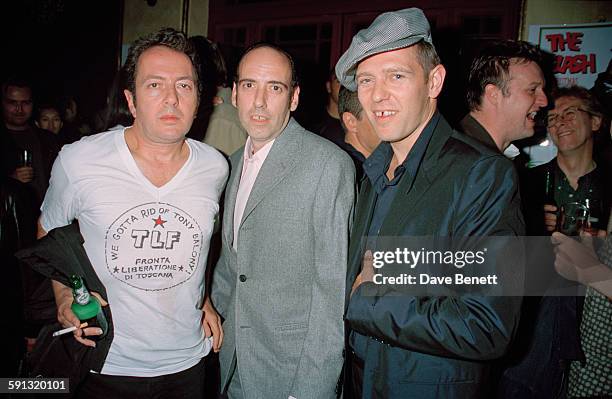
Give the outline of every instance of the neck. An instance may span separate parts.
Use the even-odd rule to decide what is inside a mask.
[[[494,141],[496,146],[501,153],[509,146],[511,142],[504,140],[503,134],[501,134],[501,129],[497,127],[496,122],[497,118],[492,117],[487,113],[485,113],[479,110],[471,111],[470,114],[487,132]]]
[[[250,151],[251,149],[251,155],[255,154],[257,152],[272,140],[271,138],[270,140],[264,141],[259,141],[251,140],[251,146]]]
[[[29,129],[31,127],[27,124],[25,125],[14,125],[7,123],[5,123],[6,128],[13,131],[25,131]]]
[[[578,151],[579,149],[569,152],[559,152],[557,156],[557,163],[570,182],[577,182],[578,178],[584,176],[595,168],[595,164],[592,158],[592,148],[585,148],[584,150]]]
[[[408,154],[433,116],[436,110],[436,103],[433,99],[426,110],[425,118],[423,118],[421,123],[417,127],[415,130],[402,140],[395,142],[391,142],[390,144],[393,150],[395,158],[397,158],[398,164],[401,164],[406,158]]]
[[[354,134],[350,133],[349,133],[345,135],[345,142],[351,145],[352,146],[360,153],[366,158],[367,158],[371,155],[371,151],[366,148],[365,146],[360,143],[358,139]]]
[[[327,113],[332,117],[336,119],[340,119],[338,111],[338,107],[337,103],[333,102],[334,101],[330,99],[326,108]]]
[[[168,143],[161,143],[153,142],[144,138],[140,132],[136,124],[130,127],[125,130],[125,139],[130,151],[136,158],[149,161],[164,162],[170,162],[182,159],[189,152],[185,143],[185,139],[176,142]]]

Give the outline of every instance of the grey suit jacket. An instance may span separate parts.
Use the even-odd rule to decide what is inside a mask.
[[[226,388],[235,365],[238,369],[245,398],[286,398],[291,395],[299,399],[312,398],[332,398],[341,371],[344,340],[343,314],[349,226],[354,200],[354,167],[350,157],[335,145],[307,131],[291,118],[281,135],[277,137],[258,175],[245,208],[239,231],[237,251],[233,249],[233,215],[243,162],[243,148],[231,157],[232,171],[226,190],[221,256],[214,273],[212,289],[212,301],[225,320],[223,325],[225,336],[220,355],[222,389]]]

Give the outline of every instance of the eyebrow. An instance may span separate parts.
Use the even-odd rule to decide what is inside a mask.
[[[412,73],[413,71],[413,69],[412,68],[408,68],[397,66],[398,67],[394,67],[384,68],[383,71],[384,73],[397,72],[403,72]]]
[[[562,113],[566,111],[571,109],[578,110],[582,110],[586,112],[586,110],[582,109],[581,106],[577,105],[573,105],[569,106],[560,111],[556,111],[556,113],[553,108],[553,110],[549,110],[548,112],[549,116],[552,112],[552,114]]]
[[[277,81],[271,80],[273,81],[269,81],[265,82],[266,85],[273,84],[280,85],[284,87],[286,89],[288,89],[288,85],[285,83],[281,81]],[[247,82],[252,83],[256,83],[256,80],[247,78],[243,79],[241,79],[237,82],[240,83],[238,84]]]
[[[408,68],[397,66],[392,66],[394,67],[390,67],[384,68],[382,69],[383,74],[393,73],[400,72],[410,73],[414,73],[414,72],[412,68]],[[375,73],[367,71],[363,71],[365,72],[358,73],[355,78],[358,78],[362,76],[371,76]]]
[[[144,81],[146,81],[152,79],[163,80],[167,80],[167,78],[159,75],[148,75],[144,77]],[[193,76],[185,75],[186,76],[181,76],[175,79],[178,81],[183,80],[190,80],[195,82],[195,78]]]

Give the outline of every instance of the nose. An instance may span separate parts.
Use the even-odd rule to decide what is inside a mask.
[[[535,104],[542,108],[546,107],[548,105],[548,101],[546,96],[543,90],[541,89],[537,91]]]
[[[265,108],[266,104],[266,102],[265,87],[257,87],[254,99],[254,104],[255,108]]]
[[[372,92],[372,97],[374,102],[380,102],[387,99],[389,96],[389,94],[386,88],[386,84],[385,82],[378,79],[374,84],[374,86]]]
[[[165,91],[164,96],[165,94],[164,98],[165,104],[173,106],[176,106],[178,103],[178,97],[176,89],[174,86],[169,86]]]

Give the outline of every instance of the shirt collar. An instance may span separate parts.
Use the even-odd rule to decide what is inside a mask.
[[[256,152],[253,153],[252,141],[249,136],[245,144],[243,156],[244,163],[249,162],[263,162],[266,158],[271,149],[275,139],[272,139]]]
[[[437,110],[421,133],[419,137],[405,159],[395,170],[394,178],[390,181],[385,176],[393,155],[393,151],[389,142],[382,142],[366,160],[363,165],[365,172],[375,189],[380,192],[385,185],[396,185],[406,171],[410,180],[409,186],[411,186],[423,158],[436,126],[441,116]]]

